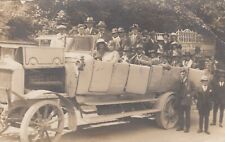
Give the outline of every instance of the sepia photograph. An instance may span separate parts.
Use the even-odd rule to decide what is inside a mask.
[[[219,0],[0,0],[0,142],[7,142],[152,142],[225,142],[225,124],[224,120],[225,98],[225,0]]]

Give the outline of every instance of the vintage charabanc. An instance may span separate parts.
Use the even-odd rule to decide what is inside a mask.
[[[63,133],[64,127],[68,130],[75,131],[79,125],[78,118],[87,124],[96,124],[123,119],[138,115],[149,117],[155,117],[157,123],[161,128],[168,129],[176,125],[178,118],[176,112],[173,107],[175,90],[175,82],[179,79],[179,73],[182,68],[175,67],[170,69],[166,69],[161,66],[144,66],[125,63],[112,63],[94,60],[92,54],[95,49],[95,38],[88,36],[84,37],[79,36],[67,38],[67,47],[58,48],[42,46],[30,47],[23,47],[17,48],[13,58],[1,56],[0,69],[0,132],[2,133],[9,127],[19,127],[20,142],[45,141],[55,141],[59,140]],[[201,71],[190,69],[186,69],[189,73],[189,78],[194,84],[198,84],[202,73]]]

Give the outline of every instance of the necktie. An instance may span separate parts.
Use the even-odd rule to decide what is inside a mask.
[[[219,82],[221,88],[224,84],[224,82]]]
[[[203,88],[204,93],[207,89],[207,86],[204,85]]]

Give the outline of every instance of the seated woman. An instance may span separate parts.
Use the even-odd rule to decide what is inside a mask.
[[[96,45],[96,50],[97,50],[93,55],[94,59],[98,60],[102,60],[103,57],[105,53],[108,49],[107,44],[104,39],[101,38],[97,40]]]
[[[120,57],[119,52],[115,49],[116,47],[116,43],[113,41],[109,41],[108,47],[108,51],[105,52],[102,58],[102,61],[111,62],[113,63],[117,63],[119,61]]]

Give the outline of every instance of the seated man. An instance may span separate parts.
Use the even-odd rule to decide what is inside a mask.
[[[135,55],[130,59],[130,63],[141,65],[145,65],[150,66],[152,65],[152,60],[146,56],[144,52],[143,45],[139,44],[138,43],[136,50],[137,50]]]
[[[119,61],[120,57],[119,53],[116,49],[116,45],[114,41],[110,40],[112,41],[109,41],[108,47],[108,51],[105,52],[102,58],[102,61],[112,62],[113,63],[117,63]]]

